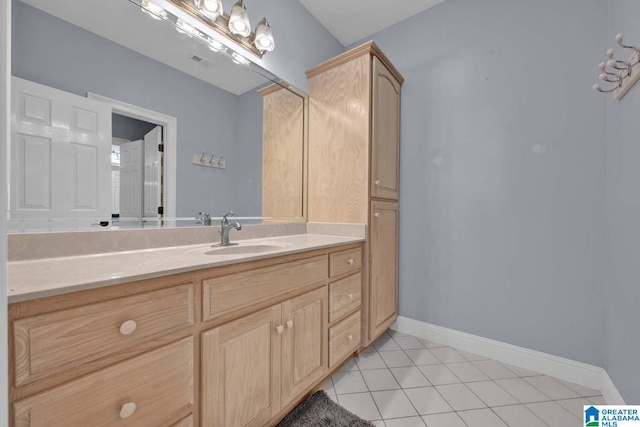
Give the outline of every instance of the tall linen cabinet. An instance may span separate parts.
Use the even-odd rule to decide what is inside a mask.
[[[367,227],[367,240],[365,246],[363,264],[363,290],[364,303],[362,333],[362,343],[365,347],[386,330],[397,318],[398,294],[398,222],[400,91],[404,79],[390,61],[372,41],[334,58],[307,71],[310,106],[309,125],[308,222],[365,223]]]

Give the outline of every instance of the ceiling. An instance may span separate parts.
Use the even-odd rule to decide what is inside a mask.
[[[343,45],[348,46],[363,39],[419,13],[440,3],[445,0],[403,0],[399,2],[391,2],[387,0],[299,0]]]
[[[165,22],[152,19],[137,6],[129,1],[97,0],[65,0],[61,1],[43,0],[21,0],[25,3],[91,32],[186,73],[234,94],[239,95],[257,87],[262,86],[269,81],[252,70],[234,64],[229,58],[211,51],[202,42],[177,33],[173,26]],[[200,58],[199,62],[194,61],[193,56]]]

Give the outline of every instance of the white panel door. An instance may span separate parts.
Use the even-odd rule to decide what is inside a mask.
[[[144,158],[143,149],[143,140],[138,140],[125,143],[120,146],[120,219],[138,219],[142,218],[143,208],[143,196],[142,192],[143,180],[143,162]]]
[[[25,80],[12,77],[11,151],[10,218],[88,218],[106,220],[111,218],[111,107],[106,104]]]
[[[162,143],[162,126],[157,126],[144,136],[144,218],[158,218],[158,207],[161,206],[161,153],[158,146]]]

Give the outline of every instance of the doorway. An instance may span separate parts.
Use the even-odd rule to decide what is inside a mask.
[[[140,187],[141,198],[148,197],[146,202],[142,201],[142,207],[146,205],[149,209],[143,208],[143,214],[137,217],[142,219],[155,218],[167,219],[176,217],[176,179],[177,157],[177,118],[137,106],[89,92],[87,98],[100,101],[111,106],[113,117],[113,131],[125,136],[116,140],[112,147],[112,156],[117,157],[120,163],[119,188],[121,193],[123,188],[123,148],[128,142],[141,141],[143,146],[149,146],[147,150],[139,150],[144,153],[157,156],[157,163],[139,156],[140,164],[155,164],[158,169],[149,168],[143,169],[143,179],[144,185]],[[122,133],[114,128],[128,122],[129,129],[134,129],[136,133],[130,134]],[[118,213],[120,220],[125,217],[122,213],[123,205],[118,206]],[[149,179],[150,175],[159,178],[155,179]],[[153,197],[157,197],[157,203],[153,201]],[[146,131],[140,139],[140,133]],[[152,146],[156,146],[156,150],[151,150]]]
[[[162,218],[163,214],[162,209],[162,141],[163,127],[152,123],[119,114],[112,113],[112,143],[111,158],[112,180],[112,220],[117,221],[124,219],[153,219]]]

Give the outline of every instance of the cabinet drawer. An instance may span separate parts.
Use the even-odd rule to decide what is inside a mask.
[[[255,305],[295,290],[302,287],[327,280],[327,259],[326,254],[314,257],[239,273],[203,280],[203,321],[210,320],[240,309]]]
[[[361,303],[361,274],[359,273],[330,284],[329,291],[330,298],[329,309],[329,321],[332,322],[359,306]]]
[[[159,336],[194,324],[194,309],[193,286],[189,284],[51,313],[15,320],[13,324],[15,377],[15,382],[17,386],[36,380],[61,370],[67,370],[153,339]]]
[[[115,365],[32,397],[14,403],[16,427],[57,427],[80,426],[107,427],[116,426],[159,426],[178,411],[194,403],[194,393],[193,338],[189,337],[175,343]]]
[[[334,277],[346,273],[359,270],[361,267],[362,257],[360,248],[348,250],[330,254],[330,277]]]
[[[353,352],[359,347],[361,338],[361,321],[360,312],[357,312],[347,318],[329,329],[329,367],[334,368],[335,364],[341,362],[344,357]]]
[[[189,415],[189,416],[181,420],[175,424],[170,427],[194,427],[194,424],[193,415]]]

